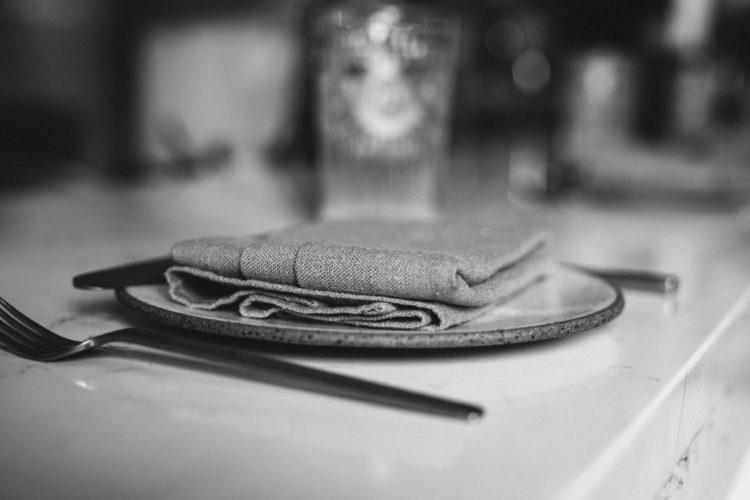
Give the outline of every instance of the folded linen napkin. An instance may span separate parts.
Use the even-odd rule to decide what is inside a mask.
[[[216,237],[187,240],[173,245],[172,256],[178,265],[169,269],[166,274],[172,299],[193,308],[210,309],[234,305],[243,317],[264,318],[281,312],[318,320],[370,327],[439,330],[473,319],[498,302],[506,300],[539,279],[545,272],[545,233],[523,221],[514,220],[495,225],[475,225],[446,221],[421,223],[359,220],[312,222],[265,234],[238,238]]]

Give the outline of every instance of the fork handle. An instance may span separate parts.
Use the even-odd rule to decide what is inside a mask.
[[[238,369],[258,380],[303,390],[393,407],[472,422],[478,421],[484,413],[483,409],[476,405],[447,399],[375,382],[322,370],[273,357],[252,352],[236,345],[236,340],[213,336],[209,339],[185,333],[175,334],[138,328],[127,328],[89,339],[96,346],[117,342],[135,344],[210,362],[216,365]]]

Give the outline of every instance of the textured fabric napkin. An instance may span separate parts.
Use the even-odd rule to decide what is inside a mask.
[[[357,220],[314,222],[295,226],[271,233],[238,238],[212,237],[182,241],[172,247],[172,256],[177,265],[169,269],[166,275],[172,299],[188,306],[209,310],[232,306],[244,317],[265,318],[282,312],[313,319],[352,325],[386,328],[439,330],[473,319],[497,303],[506,300],[541,278],[545,271],[545,235],[539,229],[517,220],[491,225],[473,225],[451,221],[408,223]]]

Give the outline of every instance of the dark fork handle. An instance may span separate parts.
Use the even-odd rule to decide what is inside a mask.
[[[236,368],[272,383],[294,388],[394,407],[473,422],[478,421],[483,414],[483,409],[475,405],[450,400],[370,381],[334,373],[252,352],[237,345],[237,339],[227,339],[213,335],[210,340],[187,333],[179,335],[136,328],[126,328],[88,339],[94,347],[115,342],[122,342],[140,345],[207,361],[220,366]]]

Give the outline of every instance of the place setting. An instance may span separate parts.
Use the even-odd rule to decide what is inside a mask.
[[[368,220],[362,221],[330,221],[301,224],[272,233],[245,237],[200,238],[175,244],[171,257],[133,265],[137,271],[130,277],[127,267],[83,274],[73,279],[77,288],[112,288],[123,305],[159,323],[220,334],[293,344],[372,348],[448,348],[511,344],[554,338],[591,329],[617,317],[624,303],[619,287],[609,279],[574,266],[555,263],[548,257],[544,232],[524,228],[521,222],[496,225],[470,226],[446,222],[396,222]]]
[[[22,356],[43,361],[65,359],[108,344],[134,344],[237,368],[264,372],[278,384],[474,422],[485,412],[480,405],[422,393],[307,366],[255,350],[243,340],[278,346],[275,351],[321,349],[379,353],[418,352],[426,357],[433,353],[457,352],[553,339],[591,330],[616,319],[625,306],[622,291],[617,283],[592,271],[556,262],[551,257],[546,231],[518,218],[491,225],[474,225],[456,221],[323,220],[297,224],[275,231],[240,237],[205,237],[175,242],[168,256],[75,275],[72,286],[80,289],[112,291],[126,313],[134,313],[138,327],[128,327],[78,342],[55,335],[3,301],[0,311],[3,347]]]

